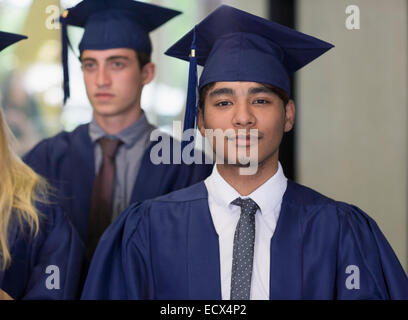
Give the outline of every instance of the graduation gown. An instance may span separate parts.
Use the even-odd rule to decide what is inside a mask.
[[[78,298],[79,275],[85,250],[78,234],[59,207],[40,204],[37,209],[41,212],[39,230],[36,236],[30,236],[26,225],[21,227],[13,220],[8,236],[9,248],[12,260],[10,266],[0,273],[0,288],[7,292],[14,299],[74,299]]]
[[[58,202],[77,229],[84,242],[86,242],[92,189],[95,176],[94,146],[89,136],[89,123],[80,126],[71,133],[62,132],[54,137],[44,140],[32,149],[28,154],[24,156],[23,160],[39,174],[46,178],[56,189],[58,196]],[[150,151],[157,142],[153,142],[146,151],[142,159],[138,175],[135,180],[130,202],[141,201],[159,196],[188,186],[205,179],[212,171],[212,165],[187,165],[183,164],[155,165],[150,161]]]
[[[141,204],[135,204],[122,213],[115,223],[108,228],[102,237],[94,256],[83,292],[82,299],[221,299],[220,265],[218,237],[214,227],[208,205],[208,196],[205,184],[201,182],[193,186]],[[306,187],[289,181],[283,199],[280,214],[270,247],[270,299],[408,299],[408,282],[407,277],[392,249],[374,221],[362,211],[354,206],[332,200]]]

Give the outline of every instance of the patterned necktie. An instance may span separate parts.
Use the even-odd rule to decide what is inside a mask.
[[[250,298],[251,281],[253,264],[255,233],[255,214],[259,206],[250,198],[243,199],[241,198],[237,198],[231,203],[241,207],[241,214],[235,231],[233,247],[232,276],[231,274],[231,291],[230,300],[249,300]]]
[[[102,164],[96,177],[95,176],[91,199],[91,209],[88,227],[87,250],[87,255],[89,259],[91,259],[96,248],[98,242],[105,229],[108,227],[111,221],[112,207],[112,196],[115,172],[115,155],[118,147],[122,142],[119,140],[115,140],[104,137],[98,140],[102,150],[103,159]]]

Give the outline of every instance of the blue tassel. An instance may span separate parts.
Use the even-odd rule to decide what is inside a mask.
[[[193,40],[191,46],[190,59],[189,64],[189,68],[188,89],[186,106],[184,122],[184,131],[191,129],[196,127],[197,109],[197,69],[196,46],[196,28],[194,28],[193,33]],[[190,141],[182,141],[183,149]]]
[[[66,18],[62,17],[61,17],[60,21],[61,23],[62,35],[61,33],[62,41],[62,54],[63,76],[63,82],[64,98],[63,102],[65,106],[65,104],[67,100],[70,96],[69,77],[68,60],[68,49],[69,41],[67,33],[67,23]]]

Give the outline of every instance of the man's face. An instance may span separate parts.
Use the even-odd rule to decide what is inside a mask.
[[[119,48],[118,49],[96,50],[83,50],[81,57],[82,67],[87,94],[96,115],[103,117],[109,117],[127,114],[136,108],[140,108],[140,99],[143,86],[152,80],[153,76],[150,69],[152,64],[150,63],[140,69],[139,63],[134,49]]]
[[[244,150],[244,154],[250,156],[250,149],[255,141],[258,145],[257,159],[259,164],[271,159],[278,161],[278,151],[284,132],[290,131],[293,126],[295,113],[293,101],[291,99],[286,107],[286,112],[282,101],[278,95],[262,84],[254,82],[217,82],[207,93],[205,99],[204,110],[200,110],[198,124],[201,134],[205,135],[205,129],[219,129],[232,132],[236,134],[241,133],[238,137],[232,138],[225,137],[223,143],[224,155],[224,164],[228,162],[228,150],[233,144],[237,148],[238,152]],[[251,129],[256,129],[258,133],[256,138],[251,140],[250,135]],[[213,149],[217,152],[214,140],[213,142]]]

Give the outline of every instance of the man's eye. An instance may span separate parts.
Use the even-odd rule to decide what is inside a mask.
[[[121,69],[126,65],[123,62],[115,61],[111,63],[111,67],[115,69]]]
[[[215,106],[219,107],[223,107],[231,105],[232,103],[228,101],[223,101],[216,103]]]
[[[270,101],[265,99],[257,99],[252,103],[257,104],[266,104],[270,103]]]
[[[92,70],[96,68],[96,64],[94,63],[87,63],[83,64],[83,69],[88,70]]]

